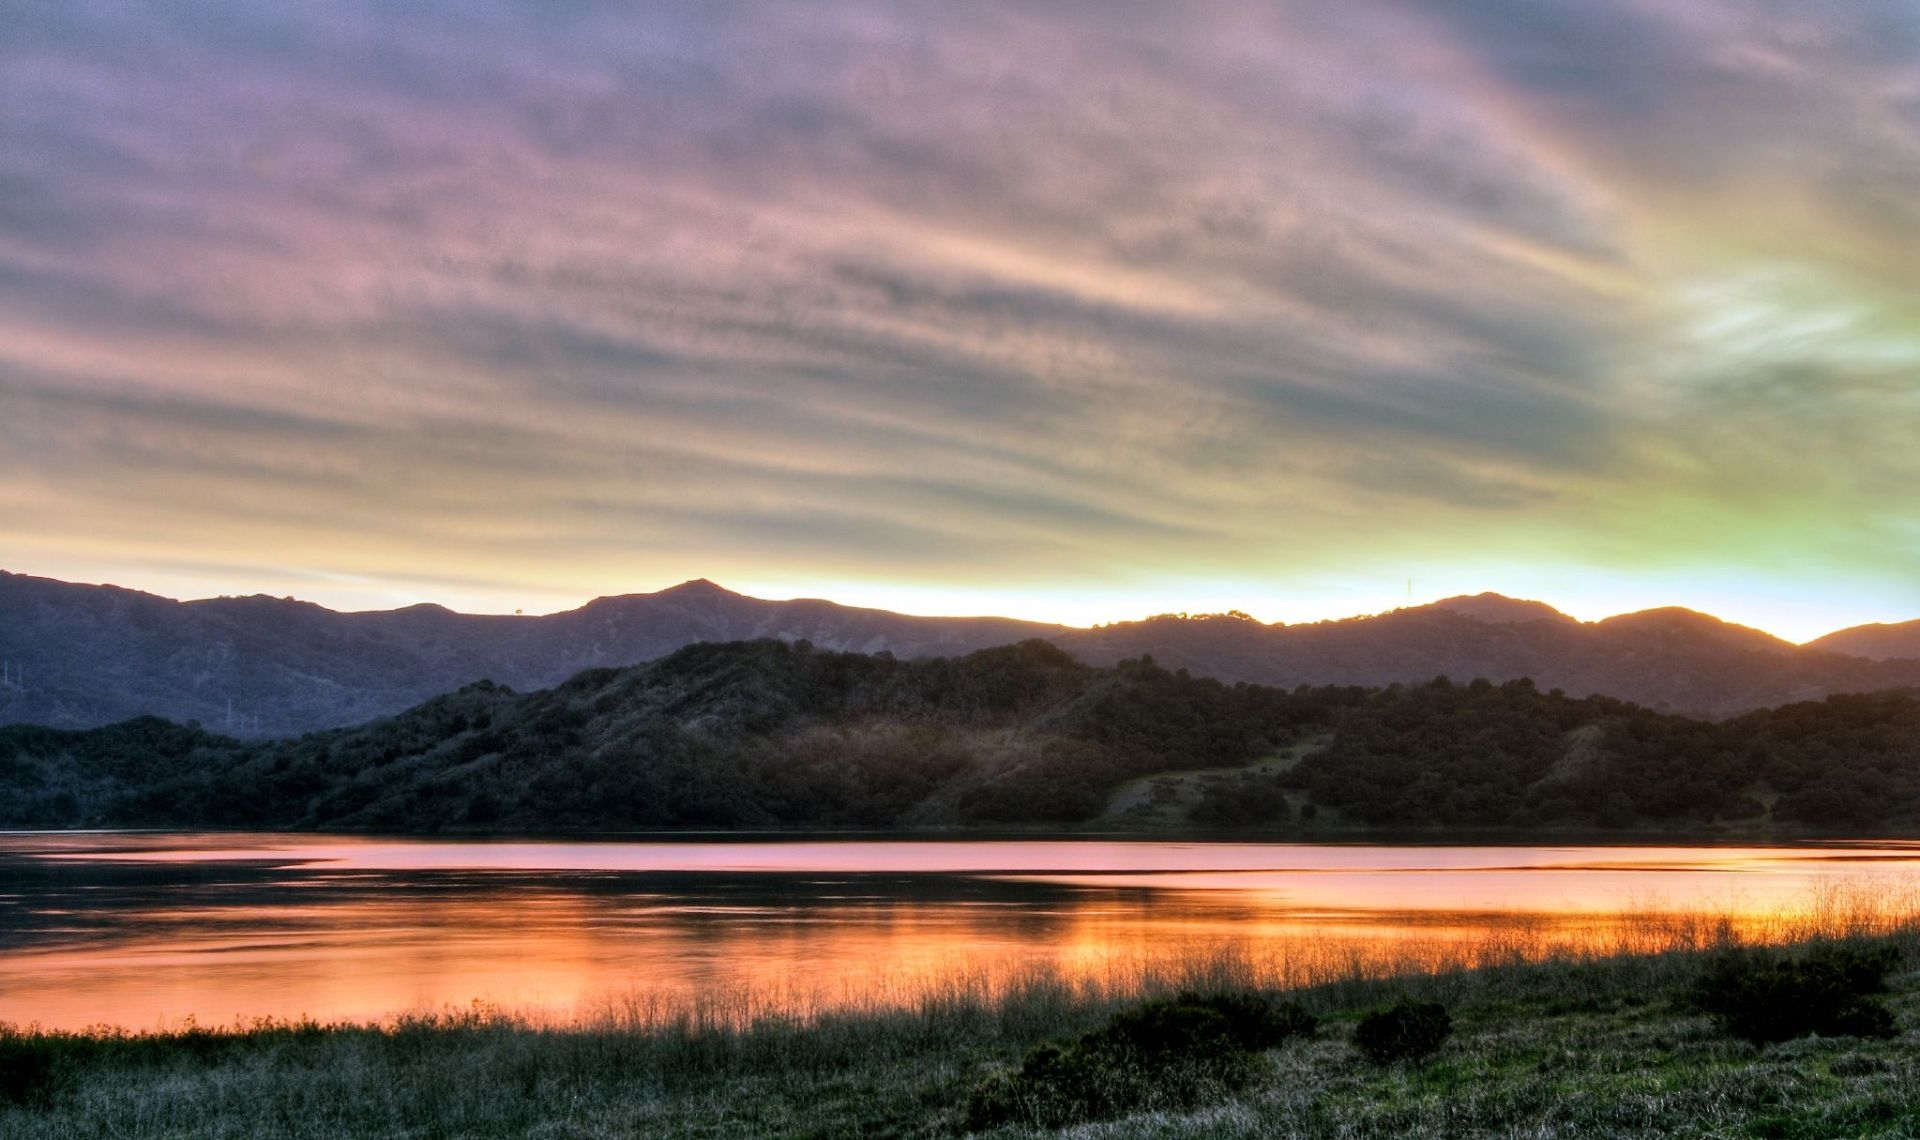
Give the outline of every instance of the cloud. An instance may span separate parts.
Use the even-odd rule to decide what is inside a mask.
[[[75,3],[21,13],[0,52],[0,506],[55,570],[86,578],[87,534],[122,527],[114,565],[162,559],[168,542],[219,548],[208,565],[289,565],[338,579],[483,581],[603,593],[697,575],[925,584],[1244,581],[1282,566],[1304,584],[1398,551],[1724,571],[1817,547],[1885,575],[1912,574],[1908,372],[1918,339],[1920,27],[1908,5],[1536,0],[1349,5],[1208,0],[1172,11],[1144,3],[475,5]]]

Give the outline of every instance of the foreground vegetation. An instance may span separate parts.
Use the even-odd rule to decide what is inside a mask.
[[[1770,952],[1695,945],[1663,952],[1551,960],[1402,977],[1340,976],[1282,994],[1260,989],[1258,972],[1233,959],[1196,964],[1183,974],[1106,992],[1043,978],[994,996],[957,987],[910,1009],[856,1011],[811,1019],[625,1016],[573,1028],[546,1027],[482,1008],[369,1028],[282,1024],[149,1035],[0,1033],[0,1133],[10,1137],[705,1137],[1051,1135],[1063,1128],[1080,1137],[1807,1137],[1920,1135],[1920,976],[1912,972],[1920,942],[1911,931]],[[1753,1029],[1731,1017],[1758,997],[1786,1015]]]
[[[1037,640],[954,659],[905,661],[764,641],[690,647],[646,666],[588,671],[554,689],[526,695],[483,682],[363,727],[250,744],[150,718],[86,732],[0,728],[0,827],[203,827],[540,833],[676,828],[1240,828],[1296,837],[1358,829],[1610,829],[1790,835],[1814,832],[1909,833],[1920,827],[1920,698],[1903,693],[1838,696],[1713,722],[1659,713],[1617,700],[1540,691],[1528,681],[1281,689],[1196,678],[1140,659],[1097,670]]]

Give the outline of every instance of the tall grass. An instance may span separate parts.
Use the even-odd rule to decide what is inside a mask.
[[[1118,1003],[1194,988],[1314,989],[1534,963],[1566,965],[1669,955],[1742,945],[1784,945],[1823,939],[1890,937],[1920,930],[1920,890],[1902,880],[1858,880],[1821,886],[1790,906],[1767,910],[1670,910],[1652,898],[1632,910],[1609,914],[1431,914],[1423,928],[1415,915],[1391,915],[1388,922],[1326,922],[1256,939],[1172,941],[1118,948],[1100,945],[1056,959],[1007,965],[1004,959],[955,959],[934,969],[859,968],[837,987],[767,984],[711,990],[688,999],[636,990],[606,994],[568,1011],[521,1010],[507,1015],[531,1026],[636,1032],[736,1031],[756,1026],[793,1027],[903,1015],[973,1019],[990,1009],[1106,1008]]]

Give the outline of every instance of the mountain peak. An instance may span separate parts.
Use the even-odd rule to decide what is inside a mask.
[[[1424,608],[1449,611],[1486,624],[1520,624],[1538,621],[1573,623],[1575,619],[1542,602],[1511,598],[1491,591],[1475,595],[1462,595],[1439,600]]]
[[[1596,624],[1600,630],[1671,636],[1687,636],[1737,649],[1784,653],[1794,648],[1792,644],[1760,630],[1726,621],[1711,615],[1683,607],[1671,606],[1650,609],[1607,618]]]
[[[690,580],[657,592],[655,596],[664,597],[698,597],[707,596],[730,597],[740,597],[745,596],[723,587],[709,579],[703,577]]]
[[[626,612],[637,608],[645,612],[656,602],[674,602],[697,605],[704,603],[738,600],[756,601],[705,578],[696,578],[653,592],[601,596],[591,600],[574,612],[587,613]]]
[[[1715,616],[1681,606],[1665,606],[1619,614],[1601,620],[1598,624],[1619,626],[1623,628],[1686,627],[1713,628],[1742,628]]]
[[[243,611],[268,611],[320,613],[335,613],[318,604],[296,598],[290,595],[278,597],[262,593],[238,596],[228,595],[179,603],[187,606],[202,607],[212,610]]]
[[[1920,620],[1898,623],[1873,623],[1840,630],[1806,643],[1808,648],[1877,660],[1906,659],[1920,658]]]

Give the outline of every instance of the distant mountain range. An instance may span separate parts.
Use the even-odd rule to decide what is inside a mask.
[[[0,721],[82,729],[149,714],[243,736],[276,736],[362,723],[485,678],[523,691],[553,687],[584,669],[653,661],[689,644],[767,638],[904,658],[951,656],[1029,639],[1046,639],[1092,666],[1145,656],[1196,675],[1282,686],[1340,684],[1373,686],[1435,678],[1533,679],[1540,688],[1617,697],[1659,709],[1716,716],[1832,694],[1920,686],[1920,622],[1842,630],[1803,647],[1693,611],[1663,608],[1584,624],[1543,604],[1486,594],[1341,621],[1271,626],[1237,615],[1166,616],[1085,629],[997,618],[917,617],[814,600],[774,601],[750,598],[701,579],[655,593],[602,598],[572,611],[543,616],[466,615],[432,605],[345,614],[294,599],[257,596],[182,602],[111,586],[84,585],[0,572]]]

